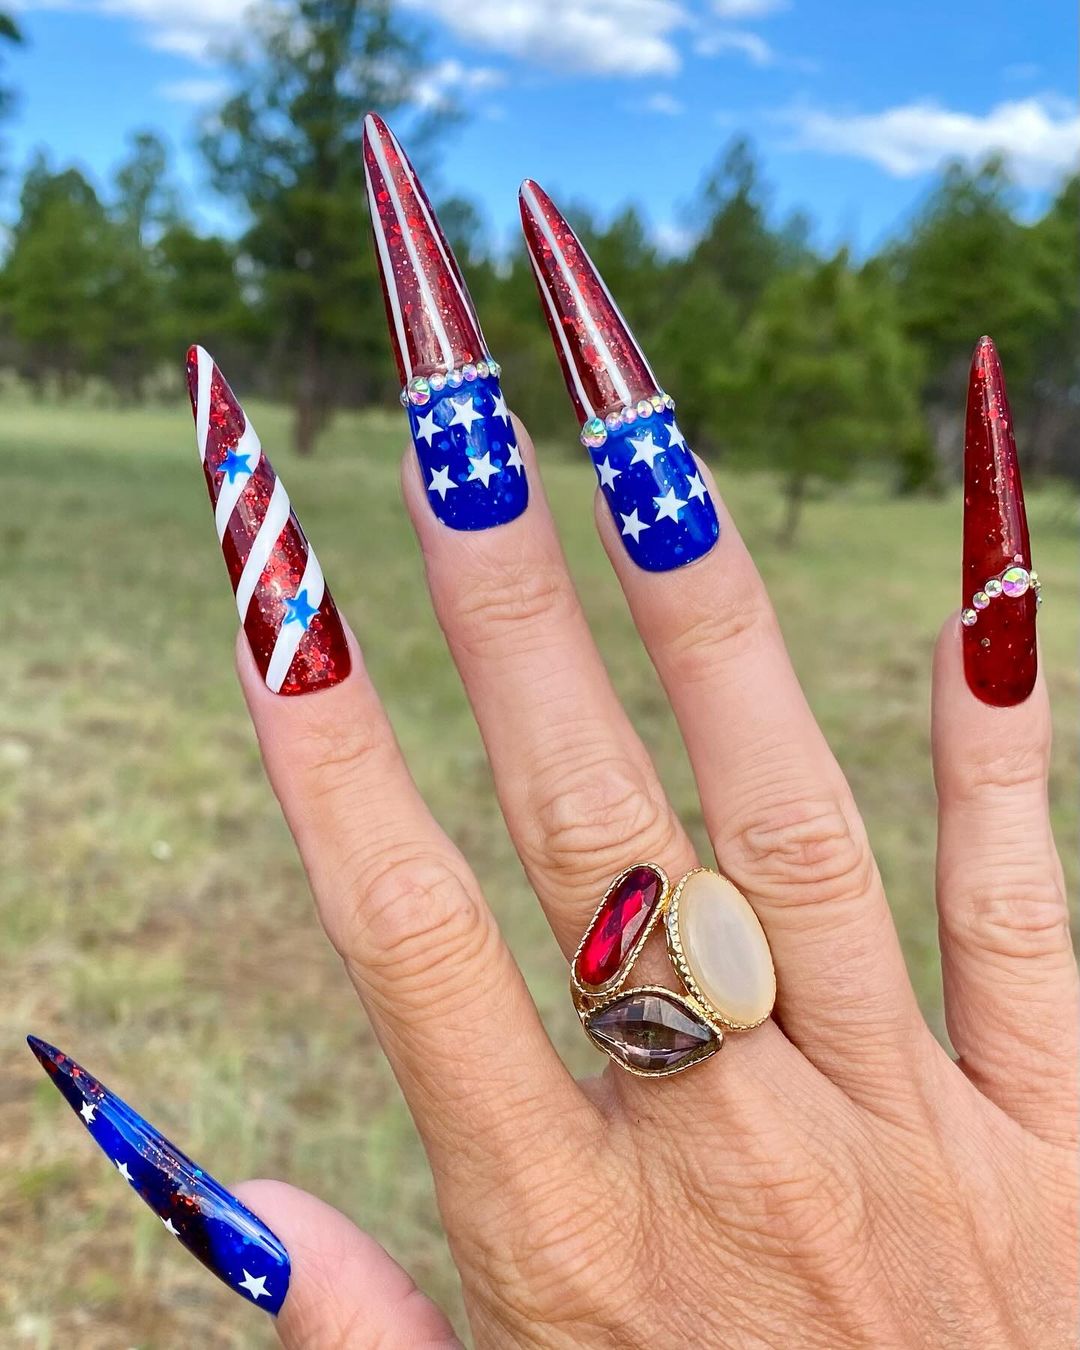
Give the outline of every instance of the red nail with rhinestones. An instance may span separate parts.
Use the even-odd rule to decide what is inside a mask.
[[[292,509],[285,488],[262,450],[256,431],[207,351],[192,346],[187,357],[187,373],[198,446],[223,553],[246,638],[268,689],[284,695],[303,694],[337,684],[350,673],[351,659],[341,620],[316,558]]]
[[[690,564],[711,551],[719,536],[719,521],[709,491],[674,416],[675,401],[663,391],[611,292],[561,211],[537,183],[525,179],[519,197],[523,231],[542,306],[580,428],[579,438],[588,451],[617,533],[629,557],[644,570],[658,572]]]
[[[441,523],[460,531],[484,530],[515,520],[528,505],[528,481],[512,421],[500,384],[501,369],[488,350],[465,280],[420,180],[392,130],[374,113],[365,118],[363,154],[371,221],[392,346],[402,382],[401,401],[407,415],[429,506]]]
[[[970,373],[964,446],[965,468],[962,625],[965,674],[971,691],[986,704],[1005,707],[1022,702],[1032,691],[1037,673],[1036,616],[1040,598],[1040,582],[1032,566],[1028,528],[1011,416],[1000,359],[991,338],[983,336],[976,348]]]

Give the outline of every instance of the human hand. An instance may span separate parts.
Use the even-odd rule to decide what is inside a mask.
[[[1074,1344],[1076,1321],[1076,975],[1045,795],[1050,729],[1046,691],[1034,665],[1034,594],[992,596],[971,625],[948,620],[935,653],[933,723],[940,816],[937,894],[948,1025],[957,1063],[935,1041],[917,1009],[877,870],[853,798],[803,698],[761,581],[708,474],[671,435],[640,452],[616,429],[592,454],[601,478],[597,527],[679,722],[718,863],[750,900],[771,942],[779,990],[774,1017],[684,1073],[654,1082],[618,1070],[578,1084],[559,1061],[468,864],[428,813],[407,771],[354,639],[344,632],[300,532],[287,522],[241,607],[240,675],[269,774],[306,866],[320,915],[392,1064],[427,1150],[476,1345],[484,1347],[1062,1347]],[[569,578],[525,430],[499,415],[495,380],[479,378],[476,421],[422,423],[453,396],[440,389],[410,410],[416,450],[406,458],[404,488],[438,617],[480,724],[508,828],[561,949],[570,958],[609,880],[631,862],[653,858],[674,878],[699,862],[606,675]],[[278,1182],[248,1182],[239,1194],[285,1243],[293,1274],[276,1326],[287,1347],[456,1345],[448,1322],[372,1239],[322,1202]],[[404,383],[420,368],[460,366],[476,321],[429,211],[385,126],[370,126],[373,201]],[[620,383],[636,398],[647,367],[547,199],[533,186],[524,193],[526,225],[577,408],[590,412]],[[964,595],[1028,554],[996,355],[981,343],[973,374]],[[196,417],[215,503],[226,488],[220,465],[247,423],[204,353],[194,363]],[[222,518],[237,595],[278,482],[263,457]],[[647,947],[640,982],[671,980],[667,965]],[[675,427],[667,408],[642,415],[652,429]],[[393,236],[402,197],[411,226]]]

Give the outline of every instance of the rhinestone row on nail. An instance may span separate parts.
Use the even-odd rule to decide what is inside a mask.
[[[411,379],[401,393],[400,398],[402,405],[424,406],[430,401],[431,397],[446,388],[454,389],[487,377],[498,378],[501,374],[501,366],[493,360],[487,359],[468,364],[445,372],[435,372],[428,376],[418,376]]]
[[[674,400],[667,393],[657,392],[649,398],[644,398],[635,404],[627,405],[608,414],[606,418],[595,417],[585,422],[580,433],[581,443],[589,448],[596,448],[604,444],[610,432],[614,432],[623,426],[632,424],[639,419],[643,419],[665,410],[673,410],[675,406]]]
[[[1018,566],[1011,566],[985,583],[984,587],[973,595],[971,605],[962,610],[961,621],[964,626],[971,627],[977,622],[979,611],[986,609],[993,600],[1003,595],[1012,598],[1021,598],[1030,588],[1035,592],[1037,606],[1042,606],[1041,587],[1037,572]]]

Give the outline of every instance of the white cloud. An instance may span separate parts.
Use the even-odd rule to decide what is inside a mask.
[[[652,231],[652,236],[658,250],[666,257],[679,257],[686,254],[695,241],[696,237],[693,231],[681,225],[668,221],[656,224]]]
[[[230,91],[227,81],[210,77],[195,77],[168,82],[159,87],[158,92],[168,101],[200,105],[224,99]]]
[[[141,29],[148,45],[155,49],[176,54],[201,63],[209,63],[218,49],[232,40],[241,32],[243,18],[252,0],[22,0],[22,8],[46,10],[77,10],[132,21]]]
[[[722,19],[741,21],[747,19],[761,18],[773,13],[789,8],[789,0],[712,0],[712,10]]]
[[[671,36],[691,22],[682,0],[512,0],[470,0],[464,4],[432,6],[429,0],[394,0],[398,8],[420,12],[431,25],[443,24],[475,50],[481,46],[561,71],[607,75],[671,74],[678,70],[682,61]],[[211,62],[217,49],[242,33],[244,14],[252,0],[19,0],[26,8],[49,9],[72,8],[132,20],[143,28],[149,46],[204,63]],[[739,4],[761,4],[764,0],[726,0]]]
[[[744,56],[750,63],[760,67],[765,67],[774,64],[777,58],[772,48],[760,35],[745,30],[729,28],[717,28],[699,35],[695,42],[695,51],[698,55],[709,57],[731,52]]]
[[[646,110],[665,116],[672,117],[682,115],[685,111],[685,105],[680,101],[667,93],[659,92],[647,98],[643,105]]]
[[[467,66],[457,60],[449,59],[438,63],[423,73],[414,86],[413,95],[418,105],[425,110],[436,110],[453,101],[455,95],[462,93],[478,93],[504,86],[507,77],[500,71],[490,67],[476,66]]]
[[[421,11],[445,25],[474,48],[481,45],[535,63],[568,72],[629,76],[675,73],[680,67],[680,56],[671,38],[673,33],[689,22],[680,0],[557,0],[475,0],[433,9],[428,0],[398,0],[403,7]]]
[[[1076,163],[1080,146],[1080,117],[1074,105],[1057,98],[1034,98],[1000,103],[982,115],[951,110],[931,102],[910,103],[872,114],[840,115],[811,108],[793,110],[784,117],[796,127],[797,146],[869,160],[896,177],[905,178],[934,170],[944,159],[957,158],[971,163],[997,151],[1005,157],[1018,183],[1031,189],[1050,186]]]

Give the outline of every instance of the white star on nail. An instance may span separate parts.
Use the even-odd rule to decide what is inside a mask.
[[[642,438],[630,438],[628,443],[636,449],[631,464],[642,462],[647,462],[650,468],[654,468],[654,462],[657,456],[664,453],[664,449],[656,444],[651,433]]]
[[[515,444],[508,447],[509,451],[509,455],[505,466],[507,469],[514,468],[520,473],[524,471],[524,466],[518,446]]]
[[[602,464],[595,466],[601,486],[614,489],[614,482],[615,478],[621,475],[622,471],[612,467],[609,455]]]
[[[667,518],[679,522],[679,511],[687,505],[686,501],[677,497],[673,486],[665,495],[653,497],[657,510],[656,521]]]
[[[620,513],[623,524],[622,535],[630,535],[638,543],[641,532],[651,527],[648,523],[640,521],[637,508],[629,515]]]
[[[468,481],[481,480],[485,488],[489,487],[489,480],[500,473],[500,467],[491,463],[490,450],[482,456],[470,458],[470,472]]]
[[[668,448],[685,448],[686,442],[684,437],[677,424],[673,421],[668,428],[668,435],[669,437]]]
[[[505,423],[510,423],[510,415],[505,400],[504,396],[501,391],[494,396],[494,404],[491,416],[503,419]]]
[[[88,1125],[92,1123],[95,1117],[97,1106],[85,1100],[79,1112],[79,1113]]]
[[[424,439],[430,447],[434,437],[439,433],[440,429],[432,412],[418,418],[416,434],[419,439]]]
[[[428,487],[429,492],[438,491],[442,500],[445,501],[447,491],[455,488],[459,485],[449,478],[449,465],[445,465],[440,469],[432,471],[432,479]]]
[[[179,1233],[177,1229],[170,1218],[161,1219],[166,1230],[173,1236],[179,1237]]]
[[[463,425],[470,433],[473,422],[477,420],[483,420],[483,414],[477,411],[472,398],[454,401],[454,413],[450,425]]]
[[[688,479],[688,499],[705,501],[707,496],[707,491],[700,475],[696,473]]]
[[[130,1183],[133,1179],[126,1163],[113,1159],[121,1176]]]
[[[244,1279],[239,1283],[239,1287],[247,1291],[255,1302],[262,1296],[270,1296],[265,1286],[267,1277],[253,1277],[247,1270],[242,1268]]]

